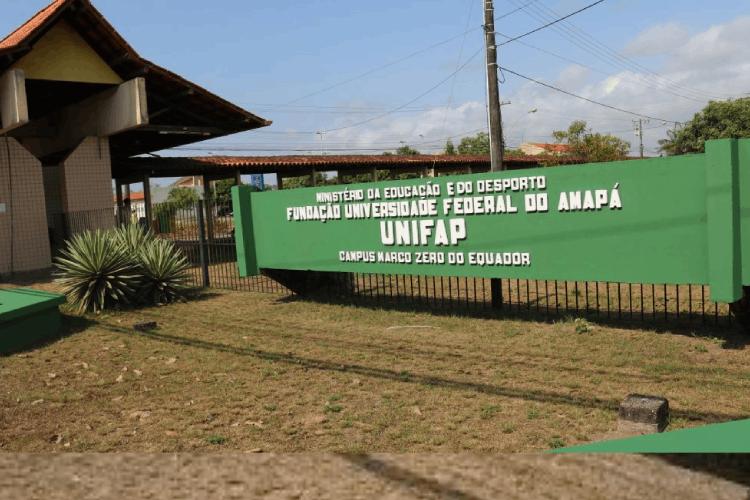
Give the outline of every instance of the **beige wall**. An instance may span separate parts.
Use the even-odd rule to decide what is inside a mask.
[[[41,163],[13,138],[0,138],[0,274],[6,274],[44,269],[51,267],[51,260],[42,168]]]
[[[60,176],[62,209],[67,215],[69,223],[69,232],[75,233],[88,229],[108,228],[114,226],[113,205],[113,197],[109,143],[107,138],[90,137],[83,140],[80,145],[60,164]]]
[[[13,68],[24,69],[27,78],[32,79],[79,82],[114,84],[119,84],[124,82],[83,38],[74,28],[64,21],[60,21],[56,24],[36,43],[31,51],[14,64]]]

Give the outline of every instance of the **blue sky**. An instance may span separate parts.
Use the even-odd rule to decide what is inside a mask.
[[[275,122],[271,128],[214,141],[201,151],[184,151],[180,154],[208,154],[221,152],[219,148],[237,148],[234,154],[279,154],[300,149],[336,151],[391,148],[404,141],[431,152],[449,137],[484,127],[485,80],[482,53],[445,84],[404,110],[356,127],[325,134],[323,146],[315,131],[335,129],[377,116],[409,101],[445,78],[482,46],[482,0],[381,0],[374,2],[343,0],[276,1],[200,0],[163,1],[149,0],[95,0],[95,5],[142,55]],[[668,120],[685,121],[712,96],[725,97],[750,92],[749,56],[740,37],[750,26],[748,1],[609,0],[575,17],[560,30],[546,29],[523,40],[559,57],[515,43],[501,48],[501,63],[511,69],[601,101]],[[524,141],[549,141],[549,133],[577,118],[588,119],[594,129],[615,133],[633,142],[631,116],[587,104],[506,75],[502,98],[513,103],[503,109],[507,140],[512,146]],[[544,24],[542,15],[567,14],[588,4],[591,0],[537,0],[522,10],[498,21],[497,31],[513,36]],[[0,31],[8,33],[48,2],[43,0],[4,0]],[[289,104],[296,99],[467,31],[474,30],[434,50],[332,90]],[[665,131],[662,122],[649,122],[646,143],[652,152]],[[496,0],[497,17],[530,0]]]

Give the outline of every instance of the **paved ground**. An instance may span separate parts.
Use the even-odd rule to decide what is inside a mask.
[[[519,498],[602,499],[640,498],[721,499],[749,499],[747,487],[698,471],[676,466],[662,459],[637,456],[450,455],[446,454],[380,455],[351,456],[326,454],[267,455],[263,454],[181,455],[82,455],[68,454],[46,455],[22,455],[0,454],[0,498],[4,500],[168,499],[212,499],[257,498],[280,499],[356,498],[400,499],[404,498],[507,499]]]

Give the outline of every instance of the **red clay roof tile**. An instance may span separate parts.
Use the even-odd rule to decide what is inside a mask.
[[[0,41],[0,50],[10,49],[20,45],[38,29],[40,29],[44,24],[71,0],[55,0],[50,4],[41,10],[25,23],[9,35]]]

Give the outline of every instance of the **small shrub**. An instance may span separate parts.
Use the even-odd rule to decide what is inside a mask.
[[[581,318],[577,318],[573,322],[576,334],[582,334],[590,332],[591,328],[590,323],[586,320]]]
[[[211,436],[206,439],[209,444],[219,446],[227,443],[228,439],[222,436]]]
[[[564,448],[566,445],[565,441],[562,438],[558,437],[553,437],[549,442],[548,444],[551,449],[557,449]]]
[[[343,410],[343,406],[342,406],[338,404],[326,404],[325,408],[325,412],[328,413],[339,413]]]
[[[112,237],[121,245],[132,260],[134,264],[137,264],[137,258],[138,254],[148,243],[154,239],[154,235],[149,231],[145,230],[140,226],[135,224],[131,224],[112,230]]]
[[[190,287],[190,276],[188,272],[190,266],[184,254],[170,241],[151,237],[151,239],[146,241],[138,253],[138,260],[142,277],[141,296],[150,298],[154,303],[163,304],[173,302],[183,298]]]
[[[60,257],[54,259],[57,270],[57,279],[69,301],[80,312],[91,312],[98,313],[115,305],[129,303],[140,284],[139,270],[122,245],[107,232],[101,231],[89,231],[73,236],[68,242]]]
[[[494,405],[488,405],[481,408],[481,418],[485,420],[491,419],[495,415],[501,411],[501,407]]]
[[[58,280],[69,300],[80,312],[100,312],[115,305],[137,302],[165,304],[183,298],[190,287],[189,263],[182,252],[170,241],[159,239],[152,233],[134,224],[126,227],[107,231],[88,231],[75,236],[68,241],[61,257],[56,259],[55,263],[58,270]]]

